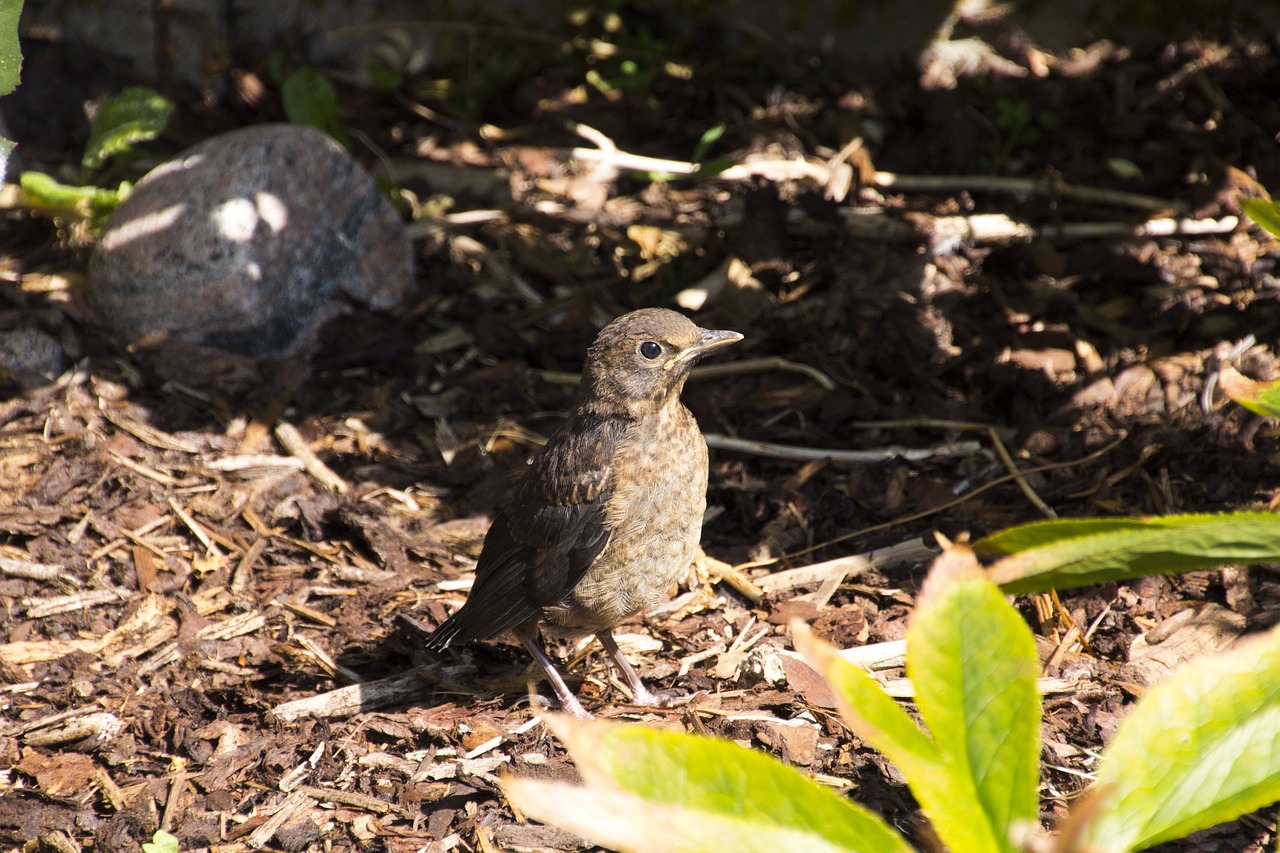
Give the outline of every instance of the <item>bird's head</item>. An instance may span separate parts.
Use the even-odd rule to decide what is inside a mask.
[[[739,332],[702,329],[680,313],[665,309],[647,308],[624,314],[603,328],[588,351],[584,369],[583,392],[588,395],[625,404],[651,401],[659,403],[678,395],[693,363],[705,354],[743,339]]]

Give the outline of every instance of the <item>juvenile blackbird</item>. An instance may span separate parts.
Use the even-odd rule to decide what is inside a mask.
[[[595,633],[639,704],[656,704],[659,700],[645,687],[613,640],[611,628],[653,605],[688,571],[699,541],[708,479],[708,449],[694,418],[679,398],[692,364],[704,354],[743,339],[738,332],[702,329],[676,311],[645,308],[622,316],[605,326],[589,349],[571,413],[525,470],[487,534],[467,602],[427,638],[427,649],[442,650],[452,642],[490,639],[511,631],[544,669],[563,709],[576,716],[587,716],[536,638],[540,622],[574,633]]]

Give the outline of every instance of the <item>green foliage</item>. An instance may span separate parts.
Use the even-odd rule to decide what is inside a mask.
[[[65,185],[46,173],[26,171],[19,180],[26,204],[51,216],[88,220],[93,228],[99,228],[108,216],[132,191],[132,183],[125,181],[113,189],[89,183],[88,174],[112,158],[132,153],[135,145],[154,139],[162,133],[173,111],[174,105],[156,91],[146,87],[130,87],[100,105],[91,123],[90,134],[82,160],[85,176],[83,185]]]
[[[151,842],[145,842],[141,845],[144,853],[179,853],[180,848],[179,841],[175,836],[164,830],[157,830]]]
[[[934,589],[915,611],[907,636],[907,672],[915,683],[918,708],[929,732],[923,732],[869,675],[841,659],[833,649],[801,634],[797,644],[835,688],[843,716],[857,735],[891,759],[899,767],[938,836],[953,851],[1015,853],[1014,833],[1020,826],[1035,826],[1037,808],[1040,702],[1036,687],[1038,665],[1033,636],[1023,620],[1006,604],[999,590],[972,568],[967,578],[946,583],[941,590]]]
[[[1001,557],[989,570],[989,577],[1007,593],[1020,594],[1221,566],[1225,564],[1280,560],[1280,517],[1260,511],[1219,514],[1189,514],[1136,519],[1106,518],[1044,521],[1018,526],[985,538],[974,546],[980,555]]]
[[[713,850],[756,851],[800,850],[836,853],[907,853],[911,849],[893,829],[868,810],[807,779],[803,774],[767,755],[723,740],[641,727],[558,718],[548,723],[572,752],[586,786],[509,778],[503,781],[504,792],[522,811],[616,849],[636,853]]]
[[[22,6],[22,0],[0,0],[0,97],[16,88],[19,82],[21,69],[21,54],[17,28]],[[15,145],[12,141],[0,137],[0,181],[3,181],[6,175],[9,157]]]
[[[89,220],[96,228],[130,193],[133,185],[128,182],[121,182],[115,190],[92,186],[78,186],[62,184],[47,174],[31,171],[21,174],[19,182],[27,205],[50,215]]]
[[[290,122],[316,127],[346,145],[347,141],[340,128],[339,111],[336,92],[331,82],[313,68],[303,67],[293,71],[284,78],[281,88],[281,93],[284,111]]]
[[[91,123],[90,134],[82,160],[83,166],[88,170],[96,169],[112,157],[130,152],[136,144],[153,140],[162,133],[175,106],[155,90],[145,86],[127,87],[117,95],[103,102],[98,108]]]
[[[1275,201],[1253,198],[1241,199],[1241,207],[1244,213],[1258,225],[1276,237],[1280,237],[1280,206]]]
[[[1096,783],[1103,801],[1083,835],[1100,853],[1140,850],[1230,820],[1280,799],[1280,630],[1274,629],[1225,653],[1197,659],[1177,671],[1170,679],[1155,686],[1131,712],[1106,749]]]
[[[1218,383],[1226,395],[1235,402],[1258,415],[1271,418],[1280,418],[1280,381],[1260,382],[1252,380],[1242,375],[1228,364],[1222,368],[1218,375]]]
[[[1035,686],[1038,662],[1031,632],[967,549],[960,545],[943,554],[931,572],[907,632],[907,672],[913,681],[923,729],[864,671],[844,661],[838,651],[796,626],[796,645],[830,683],[848,726],[898,765],[942,844],[956,853],[1017,853],[1038,829],[1039,701]],[[507,778],[502,787],[518,809],[622,851],[903,850],[906,843],[881,820],[768,757],[725,742],[634,726],[556,719],[548,724],[565,743],[581,772],[584,785]],[[1097,783],[1071,819],[1057,850],[1129,853],[1232,819],[1280,798],[1280,627],[1227,653],[1188,664],[1144,696],[1104,751]],[[1262,521],[1280,529],[1275,515],[1240,514],[1025,525],[986,540],[1033,563],[1019,577],[1040,585],[1058,577],[1063,551],[1083,541],[1084,566],[1073,578],[1082,582],[1115,576],[1114,562],[1149,560],[1153,531],[1197,552],[1196,563],[1233,550],[1222,543],[1259,538]],[[1112,562],[1096,560],[1095,537],[1108,537],[1116,555]],[[1036,567],[1033,559],[1042,557],[1051,568]],[[1121,576],[1142,573],[1131,565]]]
[[[21,55],[17,29],[23,4],[22,0],[0,0],[0,95],[6,94],[16,88],[19,82],[21,69]]]
[[[998,97],[995,102],[996,112],[994,122],[1001,134],[1001,147],[993,159],[997,167],[1008,161],[1016,152],[1034,145],[1047,135],[1057,130],[1060,124],[1058,115],[1050,111],[1034,108],[1029,100],[1021,98]]]

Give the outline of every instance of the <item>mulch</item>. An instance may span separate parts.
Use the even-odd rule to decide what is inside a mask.
[[[1238,217],[1237,192],[1280,186],[1276,104],[1259,79],[1280,79],[1273,43],[1239,37],[1187,41],[1157,53],[1118,52],[1044,78],[995,77],[932,93],[904,83],[858,92],[737,90],[721,147],[758,173],[653,184],[619,168],[611,182],[567,149],[594,145],[561,129],[563,117],[606,129],[622,151],[670,157],[706,127],[704,106],[674,97],[661,115],[630,111],[616,98],[541,100],[531,133],[488,142],[462,123],[440,128],[411,113],[349,114],[386,158],[363,157],[448,215],[483,209],[493,215],[418,221],[418,296],[394,317],[356,311],[329,328],[314,353],[266,364],[171,343],[125,351],[104,337],[81,306],[84,231],[9,208],[0,248],[6,329],[35,326],[61,341],[69,367],[53,381],[7,376],[0,438],[0,848],[132,850],[166,827],[189,849],[582,850],[589,844],[513,813],[496,785],[503,773],[572,780],[573,766],[539,720],[537,673],[518,646],[497,642],[426,656],[421,635],[462,602],[485,530],[509,479],[565,412],[583,351],[602,322],[638,305],[706,302],[698,320],[747,334],[719,371],[691,380],[684,397],[714,444],[699,583],[666,608],[621,627],[619,641],[648,683],[698,694],[672,710],[632,708],[596,645],[554,645],[585,705],[602,717],[722,735],[777,755],[908,828],[917,818],[900,774],[842,726],[823,687],[789,653],[792,618],[843,648],[898,641],[937,542],[1041,518],[1267,507],[1280,500],[1277,430],[1205,389],[1233,346],[1245,374],[1274,379],[1280,311],[1276,242]],[[1059,819],[1096,767],[1097,751],[1154,676],[1133,644],[1175,638],[1189,656],[1277,622],[1280,577],[1272,565],[1161,577],[1019,601],[1058,687],[1045,697],[1044,821]],[[1274,846],[1274,817],[1264,812],[1161,849],[1252,851]],[[994,98],[1033,105],[1057,123],[982,146]],[[1011,189],[955,177],[934,190],[886,177],[980,173],[974,149],[994,173],[1027,179]],[[1133,235],[1135,222],[1182,217],[1205,225],[1193,236]],[[878,127],[889,143],[841,152],[840,127]],[[816,171],[806,177],[759,178],[802,154]],[[951,231],[989,213],[996,234]],[[231,115],[194,112],[186,135]],[[1119,195],[1071,195],[1059,182]],[[1098,224],[1095,236],[1053,229]]]

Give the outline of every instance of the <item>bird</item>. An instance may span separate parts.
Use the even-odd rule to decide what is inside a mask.
[[[622,315],[603,327],[587,351],[583,371],[568,417],[522,471],[486,535],[466,602],[426,638],[427,650],[440,652],[453,643],[488,640],[512,633],[545,672],[563,711],[579,718],[589,717],[543,648],[538,636],[540,626],[558,634],[595,634],[639,705],[661,704],[628,663],[611,633],[614,626],[665,599],[675,582],[687,576],[699,543],[708,481],[708,447],[693,416],[679,399],[691,368],[698,359],[744,338],[736,331],[703,329],[679,312],[660,308],[645,308]]]

